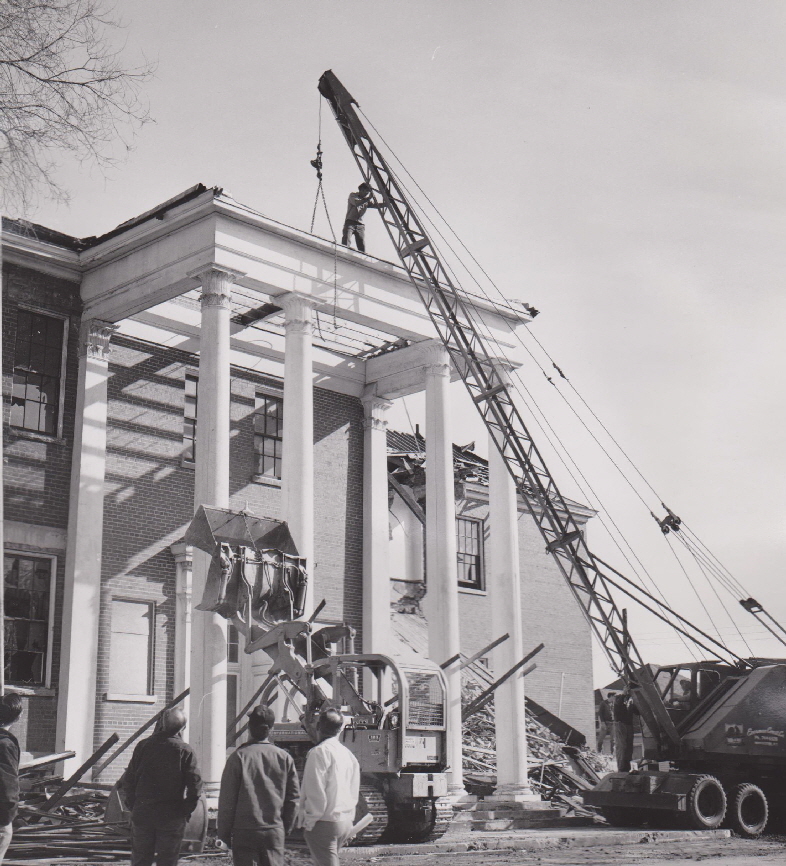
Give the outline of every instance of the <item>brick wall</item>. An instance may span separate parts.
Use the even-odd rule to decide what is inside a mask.
[[[3,266],[3,347],[4,503],[6,520],[65,530],[67,526],[71,463],[75,415],[80,309],[78,285],[5,262]],[[35,434],[9,427],[9,396],[11,391],[18,310],[20,306],[60,315],[68,320],[68,330],[62,435],[58,437]],[[64,552],[29,549],[30,553],[58,553],[54,600],[54,627],[51,676],[52,691],[34,690],[36,694],[23,696],[25,711],[13,729],[24,751],[51,752],[55,747],[56,700],[55,693],[59,675],[63,594]]]
[[[543,641],[545,647],[536,659],[537,669],[526,677],[525,686],[526,694],[553,713],[558,714],[562,686],[561,717],[590,738],[594,730],[594,711],[592,681],[592,656],[591,637],[588,625],[560,572],[550,556],[544,552],[542,537],[529,514],[519,513],[520,572],[522,583],[522,621],[525,654]],[[470,656],[499,636],[491,634],[491,611],[489,595],[460,591],[460,622],[462,651]],[[488,504],[465,500],[459,504],[458,513],[463,516],[485,519],[488,513]]]
[[[180,540],[193,514],[194,469],[181,461],[185,374],[198,372],[198,359],[190,354],[122,336],[113,337],[110,365],[102,591],[96,708],[96,745],[116,730],[123,738],[171,699],[174,661],[175,563],[168,546]],[[315,388],[315,561],[312,570],[317,600],[326,598],[325,618],[346,621],[359,628],[362,605],[362,404],[356,399]],[[155,705],[106,701],[109,672],[110,614],[113,597],[156,603],[154,674]],[[241,368],[231,369],[230,458],[230,506],[273,518],[282,518],[281,487],[274,482],[254,482],[255,468],[253,417],[257,387],[281,387],[282,382]],[[102,775],[102,780],[116,779],[130,756],[123,756]]]

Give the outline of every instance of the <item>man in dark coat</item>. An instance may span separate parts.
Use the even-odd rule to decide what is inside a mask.
[[[295,821],[299,792],[298,778],[291,755],[269,741],[268,734],[275,721],[274,713],[268,706],[259,705],[249,715],[249,740],[228,757],[221,781],[217,827],[217,837],[231,847],[234,866],[283,866],[285,835],[292,830]]]
[[[616,757],[618,772],[630,772],[634,741],[634,716],[638,714],[629,687],[626,686],[623,692],[615,697],[613,707],[614,729],[614,749]]]
[[[7,728],[21,716],[23,706],[21,698],[15,694],[8,694],[0,698],[0,864],[4,858],[12,837],[13,821],[17,813],[19,794],[18,772],[20,751],[17,739]]]
[[[349,246],[350,237],[354,237],[359,251],[365,253],[365,227],[363,223],[363,217],[368,209],[382,209],[384,205],[374,201],[371,188],[368,183],[364,182],[359,185],[357,192],[350,193],[348,200],[348,205],[342,235],[342,245]]]
[[[154,734],[137,745],[121,783],[122,790],[132,815],[132,866],[150,866],[155,861],[160,866],[173,866],[177,863],[187,821],[197,804],[203,787],[194,751],[182,738],[181,734],[187,719],[181,709],[172,709],[163,714],[159,728]]]

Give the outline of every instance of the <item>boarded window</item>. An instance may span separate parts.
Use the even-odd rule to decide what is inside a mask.
[[[283,438],[283,398],[257,391],[255,402],[254,429],[254,443],[257,467],[255,474],[277,479],[281,478]]]
[[[152,695],[152,663],[154,608],[153,603],[112,599],[111,637],[108,692],[112,693],[132,695]]]
[[[17,313],[16,339],[14,349],[14,367],[11,402],[10,421],[11,426],[57,436],[58,428],[63,360],[64,320],[21,309]]]
[[[5,600],[5,682],[18,685],[39,686],[46,685],[47,659],[49,648],[49,623],[53,565],[54,559],[11,554],[6,554],[4,560]]]
[[[466,518],[456,518],[457,546],[458,582],[461,587],[477,589],[483,589],[483,524],[481,520]]]
[[[182,457],[188,461],[195,461],[195,446],[197,415],[197,402],[198,376],[191,374],[186,374],[185,379],[184,413],[183,434],[183,442]]]

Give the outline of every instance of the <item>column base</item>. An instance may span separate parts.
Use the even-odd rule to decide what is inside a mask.
[[[493,794],[484,796],[484,801],[490,803],[520,803],[524,809],[531,808],[539,808],[542,804],[542,799],[540,795],[532,792],[531,788],[519,785],[512,784],[508,785],[497,786]]]

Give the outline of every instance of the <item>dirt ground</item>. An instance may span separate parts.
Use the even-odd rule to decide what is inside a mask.
[[[533,850],[496,850],[459,853],[432,853],[362,857],[359,851],[349,851],[341,858],[344,866],[365,866],[371,862],[380,866],[516,866],[521,863],[536,866],[594,866],[598,864],[614,864],[618,866],[666,866],[691,866],[700,861],[721,866],[762,866],[766,864],[780,864],[786,866],[786,837],[769,836],[755,841],[736,838],[704,840],[674,843],[640,843],[634,845]],[[306,850],[294,849],[287,852],[287,866],[312,866]],[[200,866],[231,866],[231,859],[223,857],[202,858],[185,861]]]

